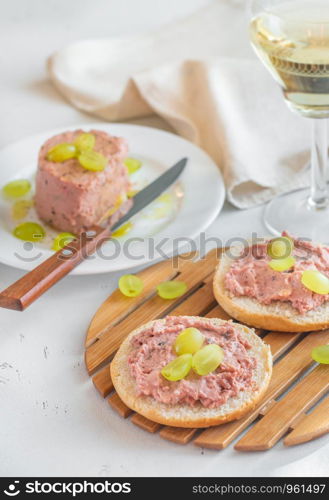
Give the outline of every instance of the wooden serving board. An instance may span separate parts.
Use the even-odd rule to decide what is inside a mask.
[[[193,440],[195,445],[218,450],[226,447],[250,426],[249,430],[235,443],[235,449],[246,451],[266,450],[272,447],[282,438],[285,445],[289,446],[307,442],[329,432],[329,365],[316,365],[311,358],[311,350],[316,346],[329,343],[329,330],[303,334],[256,331],[270,345],[275,362],[272,379],[265,396],[255,409],[239,420],[219,426],[206,429],[187,429],[164,426],[149,420],[129,409],[115,393],[110,374],[110,362],[125,337],[135,328],[153,319],[160,318],[168,314],[175,315],[196,315],[226,319],[230,318],[216,302],[212,290],[212,280],[220,249],[213,249],[204,259],[192,260],[191,255],[161,262],[139,273],[144,282],[144,290],[138,298],[125,298],[118,289],[103,303],[92,320],[88,330],[85,345],[85,360],[87,369],[98,392],[123,418],[129,418],[132,423],[151,433],[158,433],[162,438],[180,444],[185,444]],[[160,282],[175,278],[184,281],[188,286],[188,291],[183,297],[173,300],[164,300],[157,296],[155,289]]]

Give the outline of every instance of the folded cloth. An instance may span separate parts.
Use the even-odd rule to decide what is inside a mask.
[[[250,49],[247,19],[244,0],[218,0],[184,20],[162,28],[154,33],[130,38],[89,40],[75,43],[52,55],[48,61],[49,74],[56,87],[77,108],[110,121],[130,119],[153,113],[160,115],[181,135],[203,148],[215,161],[223,172],[229,201],[239,208],[246,208],[265,202],[278,193],[308,185],[307,167],[308,122],[290,112],[285,104],[279,88]]]

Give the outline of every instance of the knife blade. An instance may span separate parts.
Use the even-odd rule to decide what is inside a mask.
[[[184,158],[125,203],[129,204],[128,211],[122,215],[122,208],[106,220],[105,224],[92,226],[77,238],[43,262],[33,270],[26,274],[19,280],[0,293],[0,307],[22,311],[62,278],[68,274],[85,259],[96,251],[99,246],[109,239],[111,233],[152,202],[174,183],[182,173],[187,163],[187,158]]]
[[[117,229],[135,215],[157,198],[177,180],[185,168],[187,162],[187,158],[183,158],[177,163],[157,178],[151,183],[139,192],[132,198],[133,202],[133,207],[112,226],[112,231]]]

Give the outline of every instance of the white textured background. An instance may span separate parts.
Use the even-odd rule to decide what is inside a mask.
[[[84,336],[93,313],[114,288],[118,276],[108,274],[91,277],[70,277],[60,283],[24,313],[0,310],[0,475],[57,475],[62,476],[149,475],[278,476],[328,475],[329,445],[326,437],[300,447],[285,449],[280,443],[272,451],[251,454],[235,452],[231,447],[221,452],[200,449],[190,444],[184,447],[167,442],[154,435],[149,435],[116,415],[96,393],[84,368],[83,355]],[[1,146],[43,130],[94,120],[71,108],[47,82],[44,65],[47,56],[61,46],[78,39],[139,33],[180,18],[208,4],[209,0],[12,0],[1,4],[0,96],[1,102]],[[241,212],[227,206],[218,219],[206,233],[226,239],[234,235],[247,236],[252,230],[262,232],[261,209]],[[22,276],[23,272],[0,265],[0,289]],[[145,119],[138,122],[164,127],[159,119]]]

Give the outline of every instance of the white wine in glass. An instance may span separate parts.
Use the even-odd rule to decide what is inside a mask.
[[[265,212],[265,223],[270,231],[277,234],[286,229],[295,235],[301,237],[309,237],[329,243],[329,199],[327,187],[328,140],[327,119],[329,115],[329,0],[252,0],[250,29],[251,42],[257,54],[281,87],[288,107],[302,116],[313,118],[313,133],[311,177],[311,190],[299,190],[279,196],[267,205]]]

